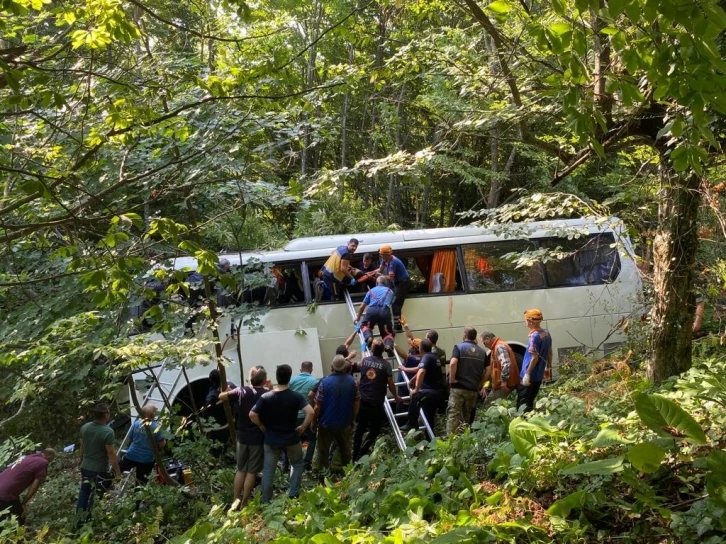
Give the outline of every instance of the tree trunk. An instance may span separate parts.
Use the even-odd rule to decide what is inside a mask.
[[[341,143],[340,164],[340,168],[346,168],[348,138],[347,129],[347,123],[350,93],[350,89],[348,89],[345,94],[342,107],[341,118]],[[353,65],[355,58],[353,44],[348,44],[349,61],[349,65]],[[341,182],[339,198],[343,200],[345,193],[345,184],[343,180]]]
[[[319,36],[323,10],[322,3],[318,0],[314,4],[310,25],[310,29],[307,37],[310,44],[309,54],[306,65],[305,74],[305,81],[308,88],[313,86],[315,78],[315,73],[317,54],[317,46],[315,43]],[[311,162],[311,150],[309,149],[312,141],[311,134],[311,127],[308,121],[308,115],[304,113],[303,134],[303,146],[301,152],[301,176],[307,175]]]
[[[700,201],[698,176],[692,174],[682,178],[671,170],[662,170],[661,200],[659,207],[659,225],[653,243],[655,301],[651,313],[653,327],[652,344],[652,354],[647,370],[649,380],[658,383],[669,377],[690,369],[692,352],[692,326],[695,310],[695,300],[692,292],[697,244],[697,218]]]

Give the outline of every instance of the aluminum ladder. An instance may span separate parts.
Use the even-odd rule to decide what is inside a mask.
[[[146,393],[140,401],[140,404],[142,408],[151,403],[156,404],[159,408],[160,413],[165,409],[171,395],[174,391],[183,373],[182,365],[174,366],[171,360],[167,357],[157,370],[151,368],[147,370],[154,376],[153,381]],[[140,414],[131,417],[131,425],[119,447],[119,451],[125,450],[129,445],[133,423],[139,419]],[[135,387],[135,383],[130,383],[128,387]]]
[[[389,396],[390,392],[387,391],[387,395],[384,404],[384,408],[395,439],[398,446],[401,451],[405,451],[407,447],[398,422],[399,418],[408,417],[408,412],[395,412],[396,403],[395,399]],[[409,378],[407,373],[398,369],[404,366],[403,362],[394,348],[393,357],[386,358],[392,365],[392,369],[399,372],[402,377],[402,381],[394,382],[396,387],[403,385],[410,391],[411,387]],[[424,430],[430,441],[435,438],[433,431],[422,409],[419,416],[419,421],[423,424],[418,426],[418,430]],[[357,316],[355,305],[349,292],[345,288],[344,293],[346,302],[352,319]],[[361,356],[365,354],[371,355],[364,340],[363,334],[359,329],[358,334],[361,344]],[[400,397],[404,401],[411,400],[410,395]]]

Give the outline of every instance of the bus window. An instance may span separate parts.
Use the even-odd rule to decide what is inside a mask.
[[[544,287],[544,280],[541,265],[537,263],[531,266],[525,266],[517,267],[515,262],[504,256],[514,253],[521,253],[535,250],[534,243],[527,241],[502,241],[464,246],[463,251],[469,286],[471,292],[488,292],[535,289]]]
[[[443,294],[463,291],[463,285],[457,261],[456,250],[452,248],[446,248],[437,250],[427,250],[421,253],[398,255],[405,264],[411,278],[412,286],[409,295],[426,294]]]
[[[272,272],[275,278],[275,299],[270,303],[274,306],[285,306],[305,303],[305,296],[302,281],[301,269],[299,264],[284,266],[274,266]]]
[[[556,287],[592,285],[599,285],[613,282],[620,273],[620,259],[611,233],[604,233],[585,238],[569,240],[565,239],[557,239],[543,240],[541,244],[544,248],[572,253],[561,260],[546,262],[545,267],[549,287]]]

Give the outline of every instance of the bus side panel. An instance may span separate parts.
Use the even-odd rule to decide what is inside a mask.
[[[317,328],[296,328],[291,330],[263,332],[242,335],[240,346],[246,381],[251,367],[258,365],[264,366],[271,381],[275,382],[275,368],[281,364],[289,364],[292,368],[294,376],[299,373],[300,363],[304,361],[311,361],[313,365],[313,375],[320,377],[324,375]]]

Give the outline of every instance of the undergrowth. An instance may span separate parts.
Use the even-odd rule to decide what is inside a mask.
[[[409,449],[403,454],[385,439],[340,481],[316,485],[311,481],[296,501],[281,496],[266,506],[255,500],[241,512],[228,513],[233,468],[208,470],[197,482],[194,495],[179,489],[150,484],[146,489],[116,497],[98,507],[93,522],[78,535],[71,532],[60,511],[71,513],[78,482],[63,473],[44,486],[33,506],[29,529],[18,528],[10,522],[0,525],[0,538],[5,541],[40,540],[47,542],[115,542],[193,544],[220,542],[410,543],[425,542],[639,542],[717,543],[726,536],[726,452],[724,448],[726,421],[726,359],[717,338],[699,345],[693,369],[654,388],[645,381],[642,370],[632,368],[630,359],[612,359],[542,389],[536,414],[519,415],[509,401],[501,402],[480,413],[470,433],[429,444],[408,437]],[[143,500],[143,509],[135,510],[136,500]]]

